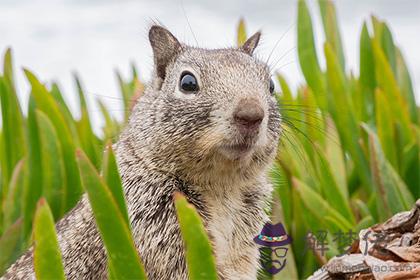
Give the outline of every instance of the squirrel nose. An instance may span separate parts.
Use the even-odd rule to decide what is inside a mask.
[[[251,100],[247,99],[245,100],[241,100],[238,105],[234,113],[234,120],[236,124],[241,128],[248,130],[253,130],[258,128],[264,117],[264,112],[260,104],[255,100]]]

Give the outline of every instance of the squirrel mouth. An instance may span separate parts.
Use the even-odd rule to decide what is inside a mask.
[[[222,152],[229,158],[233,159],[237,159],[241,158],[245,156],[251,152],[254,146],[252,143],[248,143],[244,142],[244,143],[231,144],[225,145],[222,146]]]
[[[242,159],[248,158],[249,155],[253,154],[258,142],[259,137],[256,135],[250,135],[246,136],[240,135],[232,135],[231,137],[227,138],[223,142],[219,144],[218,149],[220,153],[229,159],[234,161]]]
[[[242,143],[238,144],[230,145],[226,146],[227,149],[234,151],[240,152],[244,152],[248,151],[252,149],[253,145],[248,143]]]

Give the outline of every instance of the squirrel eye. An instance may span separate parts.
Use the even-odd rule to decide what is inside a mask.
[[[181,91],[185,93],[194,93],[198,91],[199,87],[198,88],[198,83],[196,78],[192,73],[188,72],[184,72],[181,74],[179,86]]]
[[[273,94],[274,92],[275,87],[274,83],[272,79],[270,79],[270,83],[269,88],[270,93]]]

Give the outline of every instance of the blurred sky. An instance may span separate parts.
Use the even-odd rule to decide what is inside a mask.
[[[29,88],[21,70],[23,66],[35,72],[43,82],[57,81],[65,92],[65,96],[74,112],[78,112],[75,90],[72,73],[76,71],[82,79],[87,94],[96,128],[100,128],[98,108],[94,106],[94,99],[100,97],[117,117],[122,115],[120,102],[115,98],[119,96],[114,70],[119,69],[124,77],[129,77],[129,63],[133,62],[137,65],[142,81],[149,79],[153,60],[147,37],[147,28],[155,21],[159,21],[171,30],[180,40],[195,45],[195,40],[187,24],[186,14],[200,46],[209,47],[225,47],[235,44],[237,22],[242,15],[247,22],[248,34],[261,29],[263,33],[263,39],[257,54],[266,59],[279,37],[283,36],[270,61],[280,60],[277,66],[294,88],[303,80],[297,61],[296,40],[296,0],[261,0],[257,1],[241,0],[206,0],[202,1],[182,0],[159,0],[155,1],[137,0],[0,0],[0,52],[4,53],[6,47],[12,47],[17,75],[18,89],[21,99],[26,107]],[[348,0],[335,0],[349,71],[353,69],[358,74],[358,52],[359,36],[363,20],[368,18],[372,13],[389,23],[396,42],[402,49],[412,75],[418,104],[420,100],[420,0],[366,0],[362,1]],[[323,35],[318,8],[314,0],[308,0],[315,21],[318,49],[322,51]]]

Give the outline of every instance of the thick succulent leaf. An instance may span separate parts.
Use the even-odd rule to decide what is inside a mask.
[[[349,196],[346,179],[347,175],[345,161],[342,147],[339,138],[338,132],[331,118],[326,118],[325,133],[326,138],[325,149],[325,156],[330,166],[332,174],[336,182],[338,187],[346,200],[350,197]]]
[[[243,18],[241,18],[238,24],[237,31],[237,45],[238,47],[243,45],[247,39],[247,34],[246,29],[245,22]]]
[[[300,66],[303,73],[308,84],[312,89],[317,99],[318,105],[321,109],[326,109],[327,104],[326,99],[326,94],[324,77],[321,71],[318,60],[316,50],[311,17],[307,6],[305,0],[299,0],[298,5],[297,36],[298,54]]]
[[[81,84],[80,78],[75,74],[74,77],[78,93],[80,110],[81,112],[81,119],[77,123],[78,133],[81,145],[83,149],[86,153],[93,164],[98,168],[99,166],[99,158],[101,147],[96,144],[96,138],[92,129],[91,122],[86,99],[84,91]]]
[[[130,230],[122,213],[111,191],[104,181],[99,175],[92,164],[87,157],[82,151],[77,151],[77,157],[83,186],[87,192],[94,216],[107,252],[108,260],[108,265],[111,266],[112,275],[118,279],[145,279],[146,277],[131,235]]]
[[[375,224],[375,222],[372,216],[368,215],[362,218],[356,226],[355,229],[356,232],[358,232],[363,229],[365,229],[374,224]]]
[[[273,167],[270,173],[271,181],[274,185],[274,189],[273,196],[277,196],[280,201],[283,219],[282,221],[287,225],[290,226],[292,225],[293,206],[292,193],[291,194],[292,189],[287,176],[284,170],[281,165],[276,162]]]
[[[79,172],[77,166],[74,155],[75,151],[75,145],[69,128],[53,97],[49,94],[47,90],[30,71],[26,70],[24,71],[32,87],[32,95],[35,100],[37,108],[44,112],[52,122],[60,139],[61,146],[65,167],[66,175],[66,202],[65,209],[68,210],[74,206],[81,197],[82,191]]]
[[[308,182],[314,182],[314,178],[316,178],[316,171],[313,165],[310,157],[302,143],[304,141],[308,141],[307,139],[303,139],[303,140],[299,137],[301,133],[297,132],[293,125],[287,124],[282,126],[283,130],[283,133],[281,142],[281,146],[278,153],[278,159],[281,166],[285,171],[286,173],[290,173],[299,178],[303,181]],[[318,191],[322,190],[318,184],[311,184],[311,187],[315,188]]]
[[[355,163],[355,166],[365,186],[371,187],[371,180],[368,168],[368,164],[364,154],[359,144],[359,138],[360,134],[352,108],[353,108],[352,104],[350,103],[348,89],[344,75],[340,68],[336,57],[330,45],[327,42],[324,47],[327,64],[327,70],[328,84],[330,91],[329,97],[330,111],[334,120],[339,133],[343,148],[349,152]]]
[[[276,76],[280,85],[281,89],[281,97],[283,97],[279,100],[278,98],[278,101],[280,101],[280,103],[284,103],[286,105],[291,105],[293,102],[293,95],[291,90],[286,80],[281,74],[277,74]],[[276,95],[276,97],[279,97],[279,95]]]
[[[322,187],[322,191],[323,195],[330,205],[338,212],[347,220],[353,224],[354,224],[355,220],[350,207],[348,199],[348,193],[343,191],[343,189],[339,187],[333,175],[331,170],[330,165],[326,160],[325,155],[322,154],[322,151],[319,150],[316,157],[316,165],[318,170],[320,183]]]
[[[392,116],[390,110],[389,106],[387,105],[387,101],[383,91],[378,88],[375,92],[376,116],[376,123],[378,134],[379,139],[382,146],[387,159],[395,168],[398,168],[397,158],[395,144],[395,125],[394,120],[390,117]]]
[[[375,69],[373,53],[371,42],[371,37],[370,37],[366,22],[363,23],[362,31],[360,37],[360,44],[359,48],[360,52],[360,83],[372,92],[375,87]]]
[[[395,77],[397,77],[397,71],[396,54],[396,50],[392,36],[392,35],[387,25],[383,22],[382,24],[381,41],[382,48],[386,56],[387,60],[390,65]]]
[[[370,216],[371,216],[368,205],[366,203],[359,199],[355,199],[354,201],[355,209],[356,207],[359,214],[359,216],[363,217]]]
[[[25,175],[26,177],[25,160],[21,159],[16,165],[10,181],[10,188],[1,210],[3,211],[3,225],[6,229],[21,217],[22,213],[21,214],[22,208],[22,198],[25,185]]]
[[[0,275],[2,275],[11,264],[17,259],[21,252],[21,248],[22,246],[21,242],[21,238],[23,230],[23,223],[22,219],[18,219],[13,225],[9,226],[3,234],[0,239]]]
[[[65,279],[64,273],[64,269],[62,261],[61,254],[55,230],[54,220],[50,209],[45,199],[41,198],[38,203],[34,221],[34,268],[37,279],[41,280],[56,279],[56,280]]]
[[[123,107],[125,114],[125,120],[127,121],[129,117],[131,111],[132,105],[132,99],[135,92],[135,89],[138,83],[139,83],[138,80],[134,80],[131,82],[125,82],[119,72],[117,70],[116,74],[117,78],[120,88],[121,95],[123,102]]]
[[[414,202],[414,200],[407,187],[392,166],[386,159],[383,153],[382,148],[376,135],[367,125],[363,125],[363,127],[368,134],[369,140],[370,164],[373,180],[376,190],[378,202],[378,209],[379,217],[384,220],[395,213],[408,210]]]
[[[407,66],[400,49],[396,48],[397,75],[400,89],[408,104],[410,113],[411,122],[412,122],[418,125],[420,124],[419,113],[417,112],[418,108],[416,102],[415,94],[413,88],[412,82]]]
[[[392,115],[399,123],[401,127],[401,131],[403,138],[404,144],[408,143],[409,139],[411,139],[413,135],[410,125],[410,118],[408,108],[406,101],[403,96],[402,96],[395,77],[389,62],[388,62],[384,53],[380,46],[377,38],[372,40],[373,51],[375,59],[375,66],[376,78],[378,85],[383,91],[387,99],[387,104],[389,105]]]
[[[1,109],[2,131],[2,146],[0,166],[2,171],[2,186],[0,197],[5,197],[8,189],[8,184],[15,166],[20,159],[22,159],[26,151],[25,138],[24,132],[25,124],[18,98],[15,90],[12,65],[12,58],[11,51],[9,48],[4,55],[4,76],[0,76],[0,99]]]
[[[28,124],[28,160],[26,161],[27,165],[28,176],[23,193],[23,210],[24,228],[25,238],[29,238],[33,222],[33,217],[36,207],[36,205],[42,193],[43,181],[43,163],[41,157],[41,151],[38,127],[36,116],[36,107],[34,98],[31,96],[29,101],[28,116],[27,122]]]
[[[404,180],[411,191],[414,197],[420,197],[420,171],[419,173],[420,167],[420,141],[411,143],[411,145],[407,145],[404,149],[402,157],[402,161],[401,165],[400,174],[402,174]]]
[[[327,41],[330,43],[334,51],[337,55],[342,69],[344,72],[345,68],[345,60],[343,48],[340,34],[338,26],[337,21],[336,11],[332,1],[330,0],[317,0],[320,8],[324,31]]]
[[[376,84],[375,71],[375,67],[372,46],[371,42],[371,38],[369,34],[366,22],[364,22],[361,33],[360,38],[360,43],[359,47],[360,57],[359,61],[360,67],[360,76],[359,80],[360,86],[360,93],[362,96],[363,103],[361,105],[361,110],[363,110],[364,116],[362,119],[366,119],[374,117],[374,108],[373,95]]]
[[[328,216],[332,217],[334,222],[333,226],[338,228],[345,232],[352,228],[352,223],[347,220],[339,213],[325,200],[316,192],[301,181],[294,177],[292,180],[293,185],[299,194],[305,206],[316,216],[319,221],[325,221],[325,217]]]
[[[102,175],[118,206],[120,211],[124,218],[128,227],[130,227],[129,219],[128,217],[127,208],[123,191],[122,183],[120,177],[116,160],[112,147],[111,143],[108,143],[106,147],[103,159],[102,168]]]
[[[212,254],[210,242],[200,218],[197,212],[193,206],[187,202],[186,198],[180,193],[175,193],[174,198],[177,215],[180,227],[186,250],[186,258],[188,265],[187,265],[189,273],[189,279],[194,280],[205,280],[217,279],[217,274],[215,266],[215,260]]]
[[[114,119],[105,105],[102,101],[98,99],[97,102],[99,106],[102,115],[105,123],[102,129],[104,134],[104,141],[114,140],[118,135],[120,129],[120,125],[119,122]]]
[[[59,109],[62,114],[65,121],[68,126],[71,133],[71,135],[77,135],[76,121],[75,120],[70,110],[66,101],[64,100],[62,92],[59,87],[56,83],[52,83],[50,94],[52,95],[55,100]],[[77,136],[74,140],[75,144],[75,146],[80,146],[79,141]]]
[[[61,152],[61,145],[59,138],[53,125],[46,114],[39,110],[36,111],[36,116],[38,124],[41,144],[40,146],[41,156],[43,166],[42,170],[43,174],[43,185],[42,194],[46,199],[51,208],[55,221],[64,214],[64,208],[66,201],[66,189],[65,170],[62,153]]]
[[[320,145],[324,145],[325,141],[326,134],[325,133],[324,120],[321,114],[318,109],[317,104],[313,91],[308,87],[303,90],[302,98],[302,102],[303,108],[308,108],[305,113],[301,113],[302,119],[298,121],[302,124],[303,129],[302,129],[305,134],[304,138],[306,138],[306,148],[308,153],[313,157],[314,143],[318,143]]]
[[[291,245],[288,246],[288,251],[286,256],[286,260],[287,264],[280,272],[274,275],[265,275],[268,277],[264,279],[267,279],[279,280],[284,279],[298,279],[297,270],[296,266],[294,253]],[[279,193],[274,189],[273,196],[273,200],[271,206],[271,211],[270,220],[272,224],[283,223],[287,229],[286,231],[290,234],[290,229],[289,224],[284,223],[285,219],[283,213],[283,208],[280,199]],[[277,258],[273,252],[272,259]]]

